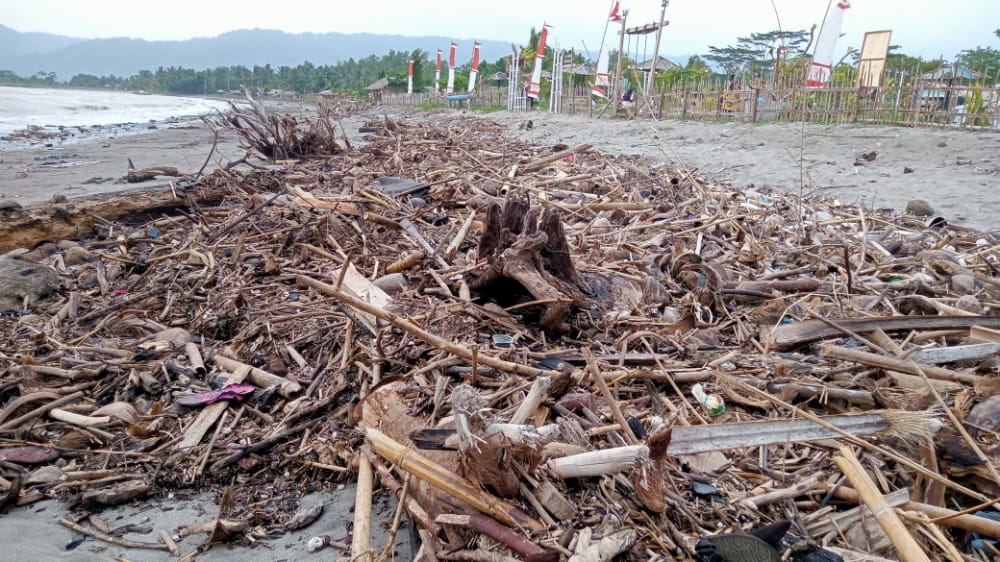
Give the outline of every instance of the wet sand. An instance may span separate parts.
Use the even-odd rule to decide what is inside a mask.
[[[160,184],[167,185],[171,178],[161,178],[140,184],[115,184],[116,180],[127,174],[129,158],[139,168],[158,166],[173,166],[183,173],[196,173],[204,164],[212,148],[214,137],[212,131],[203,126],[187,128],[170,128],[108,138],[94,138],[75,143],[0,151],[0,196],[23,204],[46,201],[58,194],[74,197],[117,191],[140,185],[146,187]],[[206,171],[244,156],[234,135],[223,133]]]
[[[103,562],[117,560],[152,562],[169,562],[178,558],[163,550],[128,548],[88,538],[60,524],[60,519],[71,515],[68,504],[54,500],[49,500],[12,510],[3,516],[3,523],[0,527],[0,539],[6,550],[3,560],[64,560],[78,562]],[[227,561],[237,559],[265,562],[301,562],[331,560],[348,554],[329,546],[317,552],[309,553],[306,547],[310,537],[326,536],[335,541],[350,543],[350,529],[353,524],[354,484],[339,489],[309,494],[301,498],[300,505],[322,504],[325,510],[314,523],[305,528],[279,536],[259,539],[254,545],[226,544],[215,545],[196,557],[200,562]],[[218,506],[209,495],[191,495],[191,490],[183,490],[172,498],[151,500],[102,510],[96,514],[113,529],[134,524],[133,531],[124,534],[123,539],[149,543],[160,543],[159,530],[165,530],[175,537],[181,555],[188,554],[204,543],[207,534],[201,533],[182,538],[178,534],[182,527],[213,520],[218,514]],[[373,525],[372,547],[380,551],[389,539],[388,527],[397,506],[392,492],[382,491],[373,498],[373,515],[377,522],[387,522],[387,526]],[[410,560],[412,556],[409,532],[402,527],[393,541],[394,560]]]

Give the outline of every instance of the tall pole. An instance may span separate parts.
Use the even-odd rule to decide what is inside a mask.
[[[440,78],[442,63],[442,49],[437,49],[436,65],[435,76],[435,94],[439,94],[439,86]]]
[[[613,114],[616,114],[621,104],[621,94],[620,90],[621,84],[621,76],[623,57],[624,40],[626,27],[626,22],[628,14],[628,10],[624,10],[622,14],[619,45],[618,54],[616,65],[615,80],[614,88],[612,89],[614,100],[614,109]]]
[[[658,67],[659,51],[663,26],[665,21],[665,12],[668,6],[669,0],[663,0],[660,20],[657,29],[652,61],[652,65],[650,71],[650,77],[647,82],[646,95],[648,96],[653,85]]]

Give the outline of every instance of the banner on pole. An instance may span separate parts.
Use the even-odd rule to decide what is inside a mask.
[[[548,30],[551,26],[544,24],[539,38],[536,50],[535,65],[528,86],[527,96],[537,101],[540,97],[541,85],[541,79],[542,67],[545,55],[544,53]]]
[[[408,62],[408,69],[407,92],[408,95],[412,95],[413,91],[413,81],[414,65],[414,61],[411,57]]]
[[[455,62],[457,46],[457,42],[452,42],[450,46],[448,77],[446,89],[446,94],[452,94],[454,90],[455,68]]]
[[[470,70],[470,74],[468,88],[468,92],[471,93],[475,90],[478,73],[481,43],[475,40],[473,50],[473,56]]]
[[[439,88],[440,76],[442,65],[442,49],[437,49],[436,65],[435,74],[435,93],[439,93]]]
[[[609,77],[609,54],[606,49],[602,49],[599,55],[596,71],[594,85],[592,89],[592,95],[607,99],[608,95],[607,90],[610,84]]]
[[[834,52],[843,22],[844,15],[851,3],[847,0],[839,0],[830,10],[827,14],[817,39],[816,46],[807,77],[807,87],[825,87],[829,81],[832,69]]]

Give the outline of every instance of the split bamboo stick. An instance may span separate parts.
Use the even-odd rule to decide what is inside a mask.
[[[399,443],[375,428],[365,427],[364,431],[375,452],[403,470],[460,500],[478,510],[510,526],[526,528],[533,531],[544,530],[544,525],[503,500],[475,487],[472,483],[447,470],[411,449]]]
[[[861,499],[865,503],[875,516],[878,522],[896,547],[900,557],[905,562],[930,562],[929,558],[903,523],[898,514],[887,504],[885,499],[850,448],[843,445],[839,450],[839,454],[834,457],[834,461],[857,491]]]

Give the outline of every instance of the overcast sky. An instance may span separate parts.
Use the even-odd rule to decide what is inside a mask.
[[[0,0],[0,23],[21,31],[40,31],[87,38],[128,36],[149,39],[181,39],[214,35],[239,28],[267,28],[293,32],[365,32],[444,36],[526,42],[531,26],[540,27],[544,20],[553,26],[549,36],[564,48],[585,46],[594,52],[600,44],[611,0],[511,0],[492,2],[461,0],[374,0],[355,2],[339,0],[284,2],[256,0]],[[963,49],[979,46],[1000,47],[993,30],[1000,27],[1000,0],[852,0],[837,48],[838,56],[850,47],[859,48],[865,31],[892,29],[892,43],[901,45],[903,53],[950,59]],[[667,9],[668,27],[664,35],[661,54],[705,54],[709,45],[724,46],[735,42],[736,37],[779,28],[771,0],[671,0]],[[782,30],[800,30],[821,22],[829,0],[774,0]],[[628,26],[653,22],[659,18],[661,0],[622,0],[622,9],[629,9]],[[642,41],[629,52],[652,52],[652,37],[646,46]],[[613,32],[607,33],[609,43],[617,40]]]

